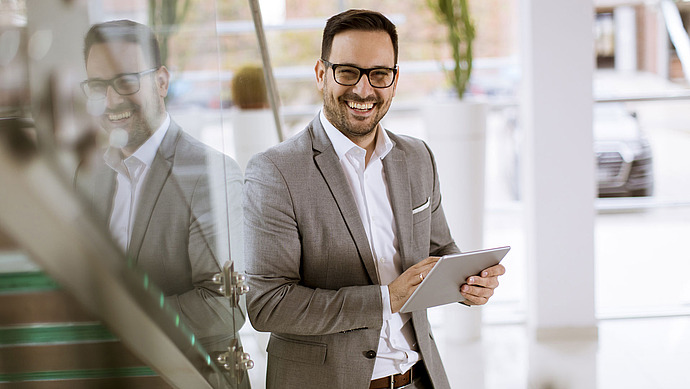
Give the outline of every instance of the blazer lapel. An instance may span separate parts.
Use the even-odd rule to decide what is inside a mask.
[[[410,246],[412,243],[412,204],[408,171],[404,152],[395,146],[383,160],[383,164],[392,208],[396,226],[397,228],[398,244],[402,261],[403,271],[415,263],[416,258],[407,258],[406,253],[414,251]]]
[[[180,127],[175,123],[171,121],[170,126],[160,146],[149,171],[140,194],[139,202],[127,253],[128,258],[132,259],[135,264],[138,260],[138,254],[142,246],[146,231],[151,220],[151,216],[162,189],[171,172],[175,150],[180,133]]]
[[[369,242],[353,196],[347,180],[342,170],[338,157],[317,116],[312,122],[310,130],[312,135],[315,164],[320,171],[334,198],[357,248],[361,258],[372,282],[377,285],[379,281]]]
[[[116,187],[116,173],[104,163],[103,163],[94,177],[93,200],[94,207],[99,217],[104,221],[106,226],[110,224],[110,216],[112,211],[113,199]]]

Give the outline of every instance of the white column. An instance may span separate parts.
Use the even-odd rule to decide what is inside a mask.
[[[521,104],[524,142],[522,171],[527,227],[528,283],[528,327],[537,340],[597,338],[594,299],[594,209],[595,187],[592,123],[592,83],[594,60],[592,27],[594,10],[592,0],[525,0],[521,6],[522,15],[523,93]]]
[[[615,69],[619,71],[631,72],[637,70],[637,25],[635,8],[631,6],[619,6],[614,9],[615,33]]]
[[[657,20],[656,27],[656,43],[655,47],[656,51],[655,53],[656,59],[656,74],[665,79],[668,79],[670,75],[670,54],[671,46],[663,14],[656,7],[656,16]]]

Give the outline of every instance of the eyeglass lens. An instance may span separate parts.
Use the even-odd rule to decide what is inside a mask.
[[[150,74],[156,71],[158,68],[153,68],[137,73],[133,73],[123,74],[110,80],[88,80],[82,83],[83,89],[88,98],[97,99],[105,98],[108,85],[111,85],[117,93],[124,96],[133,94],[138,92],[140,88],[140,80],[143,75]]]
[[[138,74],[126,74],[113,79],[110,84],[111,84],[116,92],[121,95],[128,95],[136,93],[139,89],[140,86]],[[91,97],[104,97],[109,83],[108,81],[95,80],[86,82],[86,92]]]
[[[395,76],[393,69],[381,68],[377,68],[373,69],[363,69],[364,73],[368,73],[368,77],[370,84],[374,87],[384,88],[392,85]],[[361,76],[362,72],[359,68],[343,65],[337,65],[334,70],[334,76],[336,81],[340,84],[347,86],[351,86],[357,84]]]

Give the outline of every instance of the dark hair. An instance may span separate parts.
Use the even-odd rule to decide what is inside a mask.
[[[156,68],[162,66],[159,44],[154,32],[148,26],[129,20],[116,20],[93,25],[87,33],[84,39],[84,61],[87,61],[90,49],[94,44],[118,42],[127,43],[134,43],[140,46],[148,62]]]
[[[335,15],[328,19],[323,34],[321,52],[321,58],[327,61],[330,54],[334,37],[339,33],[351,30],[376,31],[384,31],[389,35],[393,45],[395,64],[397,64],[398,58],[398,37],[395,25],[387,18],[379,12],[359,9],[351,9]]]

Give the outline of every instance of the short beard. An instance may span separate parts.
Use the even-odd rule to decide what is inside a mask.
[[[150,106],[146,108],[132,103],[127,103],[126,109],[132,110],[133,116],[136,120],[132,120],[131,127],[128,132],[128,140],[124,149],[131,153],[133,153],[147,141],[154,133],[162,123],[165,112],[165,103],[155,100],[155,106]],[[152,96],[156,95],[157,91],[154,84],[151,90]],[[120,110],[123,108],[119,107],[115,110]]]
[[[143,123],[139,122],[140,123],[135,123],[135,127],[134,127],[129,135],[129,139],[126,147],[133,152],[135,151],[142,145],[150,138],[154,131],[151,126],[148,122]]]
[[[324,109],[324,115],[337,129],[350,139],[364,137],[370,134],[377,129],[382,116],[387,112],[382,112],[382,115],[370,127],[358,128],[351,126],[346,113],[341,110],[345,99],[358,102],[373,102],[379,107],[380,101],[375,98],[362,99],[352,94],[346,94],[337,99],[329,92],[328,83],[323,87]]]

